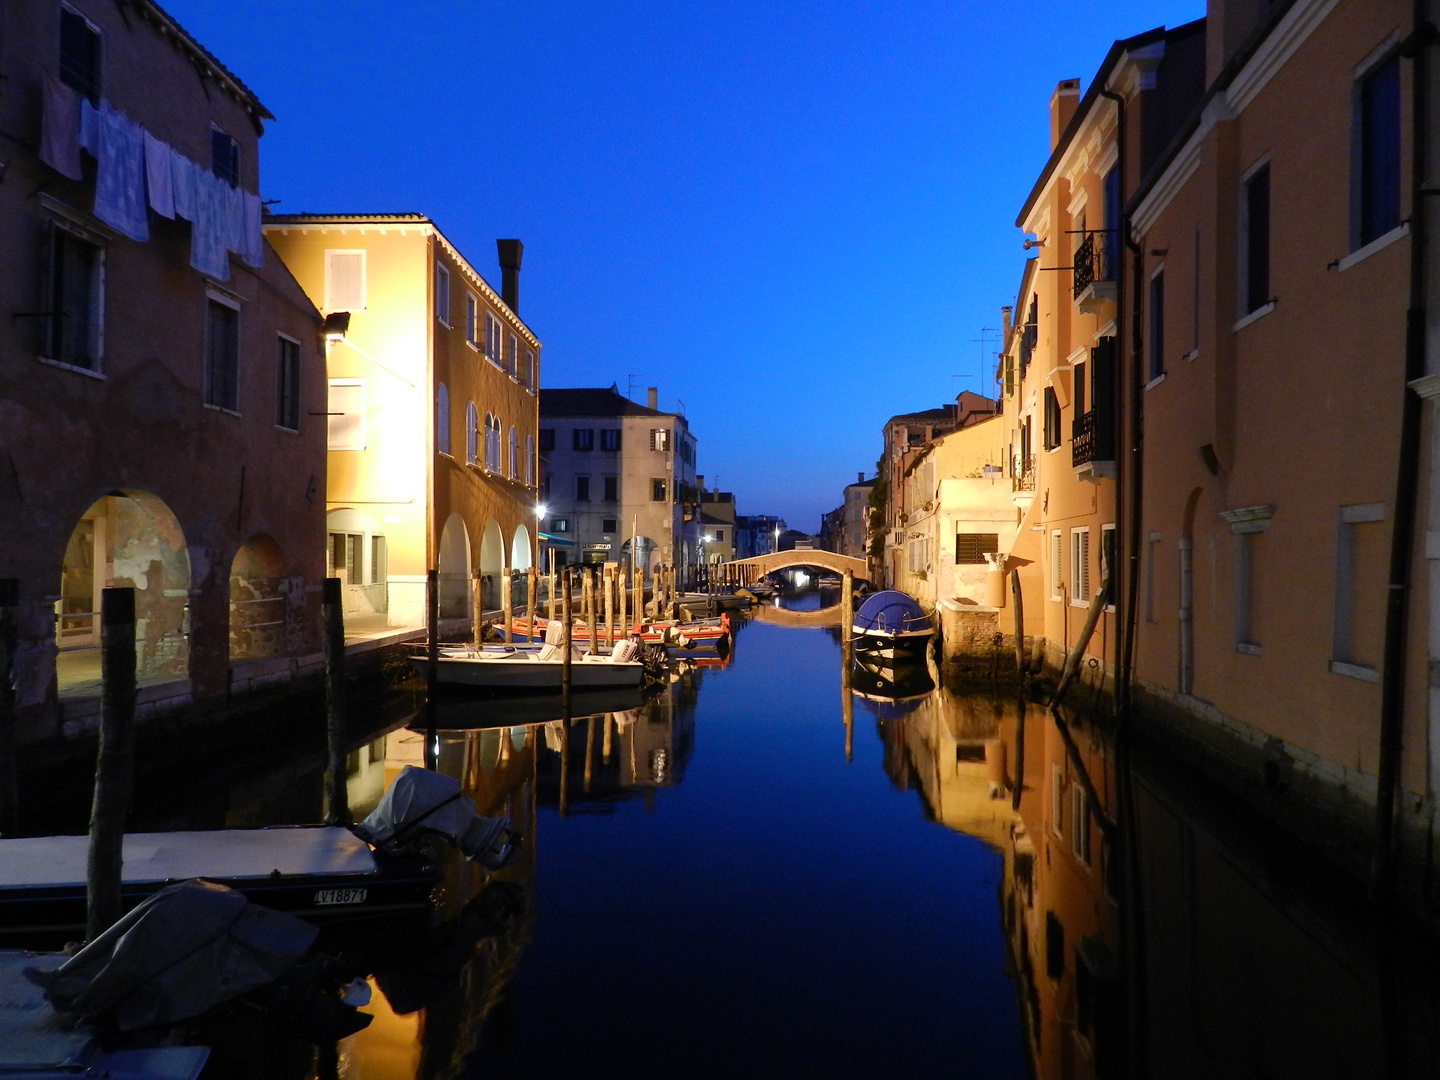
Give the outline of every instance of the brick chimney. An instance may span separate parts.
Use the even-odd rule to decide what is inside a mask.
[[[1050,147],[1052,151],[1056,148],[1062,135],[1075,113],[1080,98],[1080,79],[1065,79],[1057,84],[1050,101]]]
[[[501,298],[510,310],[518,316],[518,279],[523,253],[523,243],[517,239],[496,239],[498,259],[502,274]]]
[[[650,409],[658,411],[658,387],[647,387],[647,405]]]
[[[857,483],[864,483],[865,475],[863,471],[859,471],[857,474]]]

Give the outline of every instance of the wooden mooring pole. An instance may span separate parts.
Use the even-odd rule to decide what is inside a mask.
[[[533,643],[535,638],[535,624],[538,583],[538,569],[533,565],[528,569],[527,576],[526,633],[526,641]]]
[[[1013,569],[1010,571],[1014,629],[1014,650],[1017,669],[1017,681],[1022,687],[1025,681],[1026,669],[1024,642],[1023,598],[1018,571]]]
[[[512,622],[513,616],[513,575],[510,566],[502,566],[501,577],[502,592],[501,601],[502,642],[512,643],[514,639]]]
[[[841,678],[842,710],[845,732],[845,759],[847,763],[853,761],[853,694],[852,690],[853,644],[853,572],[847,569],[843,572],[839,615],[841,626],[841,653],[842,673]]]
[[[439,584],[437,569],[430,569],[427,573],[427,653],[426,676],[426,701],[425,705],[427,736],[425,741],[424,762],[426,768],[433,770],[436,766],[435,737],[435,705],[438,683]]]
[[[572,632],[572,580],[570,567],[565,567],[562,575],[561,616],[563,628],[561,645],[562,649],[562,689],[563,711],[567,718],[567,731],[572,679],[572,661],[571,654]]]
[[[111,587],[102,589],[101,618],[102,681],[99,743],[87,862],[87,940],[94,940],[122,915],[122,879],[124,831],[133,787],[134,749],[134,715],[136,699],[136,634],[135,589],[127,587]]]
[[[605,640],[607,648],[613,648],[614,642],[614,594],[615,574],[613,568],[605,567],[602,574],[604,601]]]
[[[324,794],[324,821],[331,825],[346,825],[351,824],[346,780],[347,732],[343,604],[343,587],[340,579],[331,577],[322,582],[322,606],[326,723],[326,778]]]
[[[478,649],[483,643],[483,578],[481,572],[477,569],[471,572],[470,585],[471,615],[472,627],[472,645]]]
[[[624,569],[617,569],[616,591],[618,607],[618,621],[622,636],[628,637],[629,631],[627,620],[627,579]]]
[[[14,660],[18,637],[16,613],[19,605],[19,578],[2,578],[0,582],[0,836],[14,836],[19,829],[18,771],[16,755],[16,735],[17,709],[13,683],[14,677]]]

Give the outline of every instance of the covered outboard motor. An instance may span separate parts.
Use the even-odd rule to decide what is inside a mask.
[[[464,796],[458,780],[430,770],[407,765],[385,793],[376,809],[353,829],[356,835],[378,848],[394,850],[422,840],[427,836],[438,836],[460,848],[467,857],[492,870],[500,869],[509,859],[522,838],[510,830],[508,818],[485,818],[476,812],[473,802]]]

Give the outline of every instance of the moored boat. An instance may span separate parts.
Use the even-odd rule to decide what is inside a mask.
[[[561,690],[566,667],[563,647],[557,640],[564,629],[559,622],[543,626],[545,644],[537,650],[524,647],[443,647],[438,650],[437,677],[441,685],[471,689],[514,692],[531,691],[553,692]],[[645,668],[639,657],[640,643],[628,639],[617,641],[606,655],[583,653],[576,649],[572,630],[571,658],[569,665],[570,686],[575,689],[638,687],[643,680]],[[411,658],[414,665],[423,672],[429,661],[424,655]]]
[[[864,654],[872,659],[890,662],[919,659],[923,656],[935,631],[933,620],[923,610],[915,599],[897,590],[881,590],[868,596],[857,611],[852,624],[854,646],[857,654]]]
[[[724,613],[719,618],[688,622],[668,620],[637,623],[630,626],[627,633],[623,626],[619,633],[629,637],[638,637],[643,643],[681,649],[714,649],[722,639],[728,646],[730,635],[730,621]],[[525,618],[511,618],[511,630],[514,641],[522,643],[546,640],[547,631],[551,623],[543,618],[537,616],[532,627]],[[582,649],[588,648],[590,641],[590,627],[583,623],[572,624],[571,639],[572,645]],[[597,641],[603,643],[605,639],[605,627],[597,627]]]

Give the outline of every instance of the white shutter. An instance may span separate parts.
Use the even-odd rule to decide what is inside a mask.
[[[365,380],[332,380],[329,385],[328,411],[328,450],[365,450]]]
[[[355,312],[365,308],[365,251],[327,250],[325,254],[325,308],[326,312],[341,311]]]

